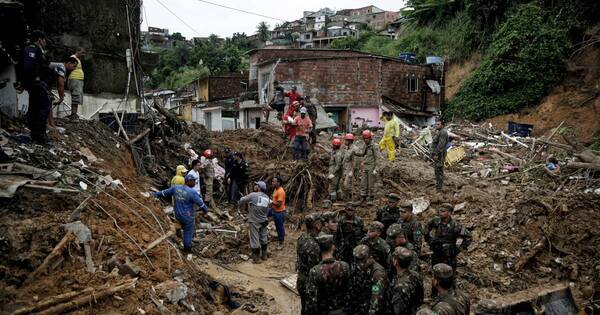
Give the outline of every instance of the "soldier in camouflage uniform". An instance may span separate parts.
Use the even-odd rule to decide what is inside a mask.
[[[355,152],[356,156],[362,157],[360,174],[361,180],[361,198],[362,202],[366,201],[373,198],[375,194],[375,187],[378,177],[379,168],[382,157],[378,145],[372,139],[372,134],[370,130],[365,130],[361,133],[365,144],[362,152]]]
[[[387,274],[385,269],[373,259],[369,252],[369,247],[365,245],[357,245],[353,251],[354,261],[351,266],[351,273],[352,277],[351,286],[351,304],[353,313],[358,314],[367,314],[372,315],[379,314],[383,314],[384,308],[384,299],[387,286]]]
[[[398,222],[406,233],[407,240],[414,245],[417,256],[418,258],[421,253],[422,242],[423,236],[422,232],[423,230],[421,225],[417,218],[413,213],[411,205],[407,207],[400,207],[400,219]]]
[[[353,200],[354,166],[355,168],[354,161],[355,152],[357,152],[357,148],[353,145],[354,141],[354,135],[351,133],[347,133],[344,138],[346,145],[344,152],[343,161],[343,183],[342,187],[343,197],[349,200]]]
[[[334,138],[332,142],[332,149],[329,164],[329,172],[328,176],[329,182],[329,190],[330,200],[333,202],[337,201],[338,198],[343,198],[342,193],[341,180],[343,176],[343,164],[344,152],[341,148],[342,143],[340,139]]]
[[[296,286],[300,296],[302,309],[301,312],[302,315],[308,314],[306,305],[307,299],[307,292],[306,283],[308,280],[310,269],[319,263],[321,258],[320,249],[318,244],[316,238],[322,227],[322,218],[317,214],[312,214],[305,217],[304,221],[306,228],[306,232],[299,237],[297,241],[297,258],[296,269],[298,274]]]
[[[321,262],[310,270],[307,286],[307,293],[308,299],[306,304],[307,308],[306,314],[317,315],[345,315],[349,310],[349,294],[347,294],[348,288],[350,284],[350,266],[345,262],[337,260],[333,257],[335,246],[333,242],[333,236],[329,235],[322,235],[317,238],[321,252],[322,258]]]
[[[401,247],[397,247],[392,254],[392,265],[395,275],[392,281],[387,295],[388,309],[388,314],[399,315],[414,315],[423,302],[424,296],[424,290],[422,278],[417,272],[408,269],[415,254],[412,250]]]
[[[400,218],[400,209],[399,204],[400,196],[394,193],[388,194],[388,201],[386,206],[377,210],[375,220],[383,223],[384,227],[383,231],[387,231],[390,225],[398,222]]]
[[[412,243],[408,242],[406,235],[406,232],[402,229],[400,224],[396,223],[390,226],[387,231],[387,238],[386,240],[390,246],[392,254],[396,248],[402,247],[408,249],[412,251],[413,255],[409,269],[416,272],[420,272],[420,268],[418,262],[418,258],[415,252],[414,253],[415,248]],[[395,269],[390,267],[390,279],[395,275]],[[388,266],[392,266],[392,256],[390,255]]]
[[[352,203],[347,203],[338,221],[338,230],[339,248],[335,251],[339,253],[340,259],[347,262],[351,262],[353,259],[353,250],[359,243],[365,234],[363,221],[359,216],[355,215],[354,204]]]
[[[452,219],[451,214],[453,211],[453,205],[445,203],[438,208],[438,215],[430,220],[427,225],[427,230],[425,236],[426,241],[433,252],[432,259],[432,265],[440,263],[444,263],[451,266],[453,270],[456,270],[456,258],[460,251],[468,248],[471,242],[471,232]]]
[[[433,300],[432,309],[435,314],[444,315],[470,315],[470,301],[468,296],[460,290],[455,288],[454,281],[454,273],[452,267],[446,264],[441,263],[433,266],[433,271],[432,290],[437,291],[437,295]]]
[[[443,186],[444,176],[444,165],[447,153],[447,149],[446,147],[449,141],[449,135],[447,130],[444,125],[444,123],[441,119],[436,122],[435,130],[437,131],[434,133],[433,140],[431,146],[431,153],[433,161],[434,166],[434,170],[436,181],[436,189],[441,190]]]
[[[338,249],[340,246],[341,241],[338,232],[339,231],[338,226],[338,222],[337,213],[329,211],[325,212],[321,215],[324,224],[319,235],[329,235],[333,236],[334,242],[335,247],[336,245],[336,250],[334,256],[336,259],[341,260],[342,254]]]
[[[385,268],[389,267],[388,266],[388,257],[390,253],[390,247],[385,240],[383,240],[380,236],[383,230],[383,223],[376,221],[372,221],[369,225],[367,233],[367,236],[362,239],[359,244],[367,245],[369,248],[371,256],[380,264]]]

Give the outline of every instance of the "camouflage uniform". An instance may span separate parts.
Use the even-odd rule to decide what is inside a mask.
[[[375,187],[377,179],[377,174],[373,174],[374,171],[379,171],[378,167],[381,162],[381,153],[378,146],[372,139],[369,144],[365,144],[365,146],[362,152],[355,152],[355,155],[362,157],[360,176],[361,178],[361,197],[365,198],[369,197],[370,198],[374,197],[375,193]]]
[[[207,159],[205,164],[202,165],[202,174],[205,187],[205,191],[204,200],[207,204],[213,205],[213,200],[212,202],[213,194],[213,185],[215,173],[214,165],[211,159]]]
[[[388,266],[388,257],[390,253],[390,247],[386,241],[380,237],[374,238],[370,238],[369,236],[365,236],[359,243],[360,244],[369,246],[370,255],[380,264],[385,268],[389,267]],[[369,231],[373,231],[374,229],[378,229],[381,233],[382,225],[380,222],[374,221],[369,226]]]
[[[296,287],[300,296],[302,309],[301,314],[310,314],[306,312],[307,292],[306,283],[308,280],[310,269],[319,263],[321,256],[320,249],[315,237],[312,233],[306,232],[299,237],[297,241],[297,256],[296,269],[298,273]],[[312,220],[314,218],[308,218],[308,220]]]
[[[427,223],[427,230],[425,235],[425,239],[433,252],[432,259],[432,265],[435,265],[439,263],[444,263],[452,267],[454,271],[456,268],[456,258],[460,251],[467,248],[471,241],[471,233],[465,228],[451,218],[448,223],[443,223],[440,217],[436,216]],[[460,247],[456,245],[457,239],[461,238],[463,241]]]
[[[349,295],[346,293],[350,283],[350,267],[346,262],[340,261],[333,258],[326,258],[310,270],[307,286],[307,293],[306,314],[317,315],[324,314],[322,315],[345,314],[349,309]],[[320,242],[323,237],[319,237]],[[329,239],[332,243],[332,238]]]
[[[329,176],[333,175],[333,178],[330,178],[329,183],[329,189],[330,201],[335,202],[339,198],[343,198],[342,188],[340,182],[343,175],[343,166],[344,150],[340,149],[333,149],[331,153],[329,164]]]
[[[355,165],[354,164],[354,156],[357,149],[356,146],[351,146],[344,151],[343,162],[342,161],[343,167],[343,181],[342,190],[344,198],[349,199],[353,197],[354,170]]]
[[[370,264],[366,261],[369,257],[369,248],[365,245],[359,245],[354,249],[353,254],[356,260],[351,267],[352,276],[351,287],[351,304],[353,313],[358,314],[367,314],[371,315],[378,314],[382,314],[384,310],[384,300],[387,284],[387,277],[386,270],[378,263],[371,260]],[[363,261],[362,265],[359,261]]]
[[[421,252],[423,236],[422,230],[423,231],[422,227],[416,216],[413,214],[412,218],[407,221],[405,221],[400,218],[398,222],[401,226],[401,228],[405,231],[406,235],[408,241],[414,245],[417,256],[420,256]],[[407,210],[401,209],[401,211],[409,211]]]
[[[424,297],[424,292],[423,281],[421,277],[417,272],[410,270],[403,270],[398,274],[393,266],[395,276],[392,281],[387,295],[388,307],[388,314],[398,315],[409,314],[411,315],[416,313],[418,308],[422,305]],[[396,259],[406,262],[414,257],[414,252],[401,247],[395,249],[391,256]]]
[[[340,259],[347,262],[351,262],[353,259],[353,250],[359,243],[364,236],[364,225],[363,221],[359,216],[355,216],[353,220],[349,222],[344,218],[339,221],[338,226],[339,246],[337,251],[340,255]]]
[[[447,152],[446,147],[448,143],[449,139],[448,131],[444,128],[435,132],[431,146],[431,152],[434,159],[434,170],[436,181],[436,185],[438,189],[441,189],[443,185],[444,175],[444,164],[446,157]]]
[[[397,223],[400,218],[400,212],[399,207],[396,207],[392,208],[387,205],[382,208],[378,209],[376,213],[376,218],[375,220],[380,222],[384,224],[384,231],[387,231],[390,225]]]
[[[433,299],[432,308],[433,312],[440,315],[470,315],[470,301],[468,296],[458,289],[452,288],[444,292],[437,293]],[[443,263],[439,263],[432,267],[434,279],[450,279],[454,277],[454,273],[452,267]],[[436,289],[435,287],[431,289]]]
[[[390,247],[390,253],[394,253],[395,250],[400,247],[406,248],[412,252],[411,259],[411,263],[409,269],[416,272],[420,272],[420,267],[418,263],[418,256],[416,255],[415,248],[413,244],[407,241],[404,245],[396,246],[394,244],[396,236],[401,233],[406,236],[406,232],[402,229],[400,224],[396,223],[391,225],[388,229],[387,234],[387,238],[386,240]],[[388,261],[390,278],[392,280],[395,276],[395,269],[390,266],[393,266],[392,261],[394,255],[389,255]]]

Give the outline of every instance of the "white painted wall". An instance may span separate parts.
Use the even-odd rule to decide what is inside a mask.
[[[210,108],[208,109],[202,109],[204,119],[203,120],[202,124],[208,129],[212,131],[223,131],[222,117],[221,112],[221,108]],[[208,116],[210,116],[210,123],[207,122]]]

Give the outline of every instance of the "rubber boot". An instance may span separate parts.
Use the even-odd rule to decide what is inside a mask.
[[[267,244],[261,244],[261,259],[264,261],[266,261],[268,257]]]
[[[260,248],[255,248],[257,249],[252,248],[252,262],[256,264],[256,263],[260,263]]]

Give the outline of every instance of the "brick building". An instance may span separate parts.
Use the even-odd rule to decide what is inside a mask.
[[[255,81],[259,91],[259,99],[262,104],[266,103],[271,94],[273,81],[278,81],[287,89],[295,85],[302,94],[310,97],[324,107],[342,130],[349,130],[351,126],[366,124],[372,127],[382,126],[379,120],[380,113],[385,110],[392,110],[399,116],[418,124],[425,124],[429,118],[438,113],[444,92],[439,82],[441,71],[432,65],[421,65],[409,64],[397,59],[348,50],[287,50],[258,50],[250,53],[251,70],[249,79],[251,83]]]

